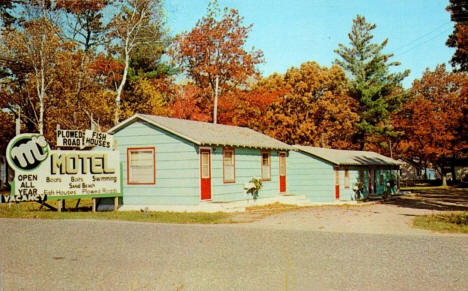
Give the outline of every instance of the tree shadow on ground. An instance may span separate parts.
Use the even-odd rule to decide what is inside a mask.
[[[406,208],[423,209],[441,211],[468,211],[468,189],[464,188],[446,187],[448,188],[439,187],[437,188],[430,188],[426,189],[422,188],[411,189],[411,194],[392,197],[392,199],[382,202],[385,204],[394,205]]]

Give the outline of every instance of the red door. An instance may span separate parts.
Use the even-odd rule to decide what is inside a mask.
[[[208,149],[201,149],[200,152],[200,167],[201,189],[201,199],[204,200],[211,199],[211,165],[210,150]]]
[[[337,167],[334,168],[335,178],[335,199],[338,200],[340,199],[340,190],[339,173],[339,168]]]
[[[280,188],[280,192],[282,193],[286,191],[286,153],[282,152],[280,153],[279,154],[279,176]]]

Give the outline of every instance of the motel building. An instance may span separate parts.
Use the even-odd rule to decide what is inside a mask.
[[[140,114],[136,114],[108,131],[116,142],[120,158],[121,170],[121,187],[122,197],[119,210],[204,211],[208,212],[225,211],[243,211],[246,206],[267,204],[277,202],[300,205],[351,203],[356,201],[355,188],[358,182],[362,185],[362,198],[397,191],[399,162],[374,152],[337,150],[296,145],[291,146],[248,128]],[[244,187],[253,177],[261,179],[263,184],[258,199],[254,201],[250,195],[245,193]],[[110,199],[104,199],[100,205],[101,209],[115,207]]]

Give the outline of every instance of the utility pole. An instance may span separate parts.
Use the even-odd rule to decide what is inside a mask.
[[[216,124],[217,122],[217,108],[218,98],[218,94],[219,78],[217,74],[215,82],[215,88],[214,105],[214,112],[213,123]]]

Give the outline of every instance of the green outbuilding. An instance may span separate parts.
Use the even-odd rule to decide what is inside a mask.
[[[399,172],[400,162],[390,158],[374,152],[368,151],[340,150],[307,146],[294,145],[295,150],[289,152],[287,170],[289,179],[288,182],[288,192],[292,194],[299,194],[304,195],[312,202],[323,202],[327,203],[341,201],[347,201],[356,200],[358,189],[360,189],[360,197],[364,198],[377,195],[383,195],[384,193],[393,194],[397,192],[399,183]]]

